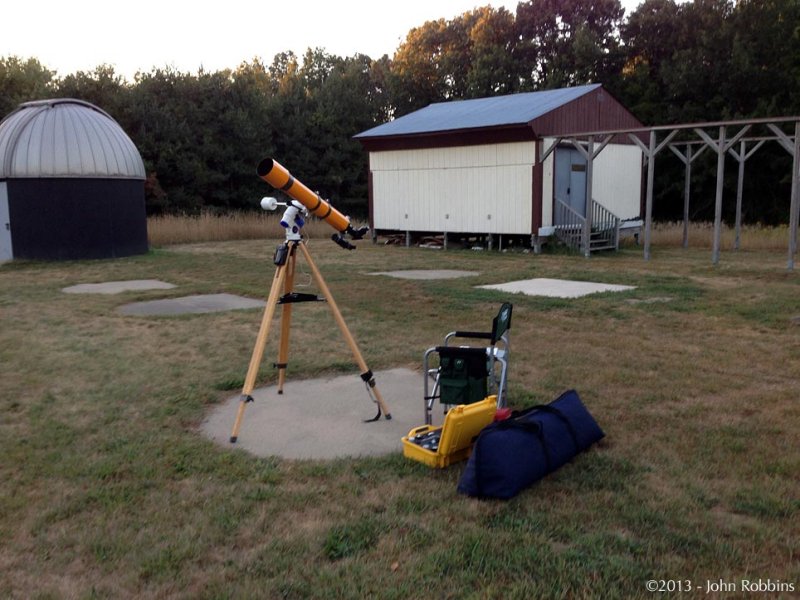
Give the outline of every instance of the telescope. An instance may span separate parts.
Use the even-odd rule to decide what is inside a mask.
[[[256,342],[246,376],[235,421],[230,439],[231,443],[236,443],[246,404],[253,401],[252,396],[272,321],[277,305],[282,305],[281,328],[278,356],[278,362],[273,364],[278,370],[278,393],[282,394],[286,368],[288,364],[289,332],[293,304],[312,301],[325,301],[331,309],[334,317],[361,370],[361,378],[365,385],[369,396],[379,406],[377,416],[368,421],[377,421],[382,413],[388,421],[391,415],[376,385],[374,375],[367,365],[334,300],[321,274],[314,263],[302,235],[302,229],[309,212],[326,222],[338,232],[332,235],[333,241],[343,248],[351,250],[356,248],[343,237],[347,235],[354,240],[362,239],[369,227],[354,229],[349,218],[337,210],[328,202],[298,181],[282,166],[270,158],[261,161],[257,168],[257,174],[275,188],[284,192],[292,199],[287,202],[280,202],[274,197],[263,197],[259,205],[265,210],[274,210],[279,206],[286,207],[280,223],[286,230],[286,241],[277,247],[273,260],[276,269]],[[295,273],[296,251],[299,247],[323,296],[293,292]]]
[[[349,218],[333,207],[329,201],[322,199],[320,195],[314,192],[292,176],[288,170],[272,158],[266,158],[257,165],[257,174],[274,188],[284,192],[300,205],[299,206],[292,202],[287,209],[287,213],[293,207],[300,211],[305,209],[311,214],[326,222],[337,232],[331,236],[332,240],[344,249],[352,250],[356,248],[343,236],[347,235],[353,240],[360,240],[368,232],[369,228],[365,226],[357,229],[353,229]],[[275,208],[268,208],[264,205],[272,206],[272,199],[264,198],[261,207],[270,210]],[[296,215],[288,215],[294,220]],[[284,225],[287,229],[287,237],[290,228]],[[274,206],[279,205],[276,200]],[[287,222],[291,226],[295,226],[291,223]]]

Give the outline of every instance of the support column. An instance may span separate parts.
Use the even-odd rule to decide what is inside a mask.
[[[741,225],[744,171],[746,156],[746,141],[742,140],[740,143],[740,151],[737,158],[738,162],[737,197],[736,202],[735,231],[734,250],[740,250]]]
[[[653,191],[654,169],[654,163],[656,151],[656,131],[651,129],[648,150],[647,186],[646,191],[645,223],[644,242],[644,260],[649,261],[651,257],[650,251],[652,223]]]
[[[789,231],[789,249],[787,267],[790,271],[794,269],[794,257],[797,252],[798,246],[798,227],[800,224],[800,130],[800,121],[795,123],[793,154],[792,179],[790,208]]]
[[[585,218],[583,238],[584,244],[584,256],[588,259],[591,255],[591,235],[593,223],[593,171],[594,149],[594,136],[589,135],[586,153],[587,162],[586,175],[586,195]]]
[[[717,164],[717,175],[715,199],[715,216],[713,240],[712,255],[712,264],[717,265],[720,259],[721,227],[722,205],[724,184],[725,148],[725,143],[726,129],[724,125],[719,128],[719,135],[716,149],[718,157]]]
[[[684,193],[683,220],[683,240],[682,244],[683,248],[688,248],[689,226],[690,194],[691,186],[691,174],[692,168],[691,164],[693,159],[691,145],[687,144],[686,149],[686,165],[685,170]]]

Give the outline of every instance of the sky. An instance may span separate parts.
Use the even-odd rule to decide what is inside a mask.
[[[283,3],[272,0],[226,0],[215,2],[188,2],[172,0],[142,0],[119,4],[105,0],[41,0],[35,1],[6,2],[1,12],[0,57],[36,58],[46,67],[63,76],[79,71],[91,71],[100,64],[113,65],[116,73],[131,80],[137,71],[149,72],[154,68],[173,67],[182,72],[196,73],[200,68],[211,72],[236,67],[257,57],[269,65],[276,53],[291,50],[301,57],[307,48],[321,48],[329,53],[343,57],[363,53],[375,59],[387,54],[391,57],[410,29],[439,18],[449,19],[480,6],[504,7],[514,13],[518,2],[493,0],[404,0],[384,4],[379,0],[287,0]],[[642,0],[622,0],[628,15]]]

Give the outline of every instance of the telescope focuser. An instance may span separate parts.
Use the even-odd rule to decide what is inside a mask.
[[[337,233],[332,235],[331,238],[335,243],[344,249],[349,250],[355,250],[356,246],[350,243],[344,236],[344,234],[349,235],[352,240],[361,240],[364,236],[369,231],[368,227],[364,226],[354,230],[349,224],[344,233]]]

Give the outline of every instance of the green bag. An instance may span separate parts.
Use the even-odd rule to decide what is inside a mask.
[[[449,405],[469,404],[483,400],[488,394],[487,380],[488,376],[486,350],[481,348],[441,347],[437,349],[440,355],[440,371],[439,382],[441,403]]]

